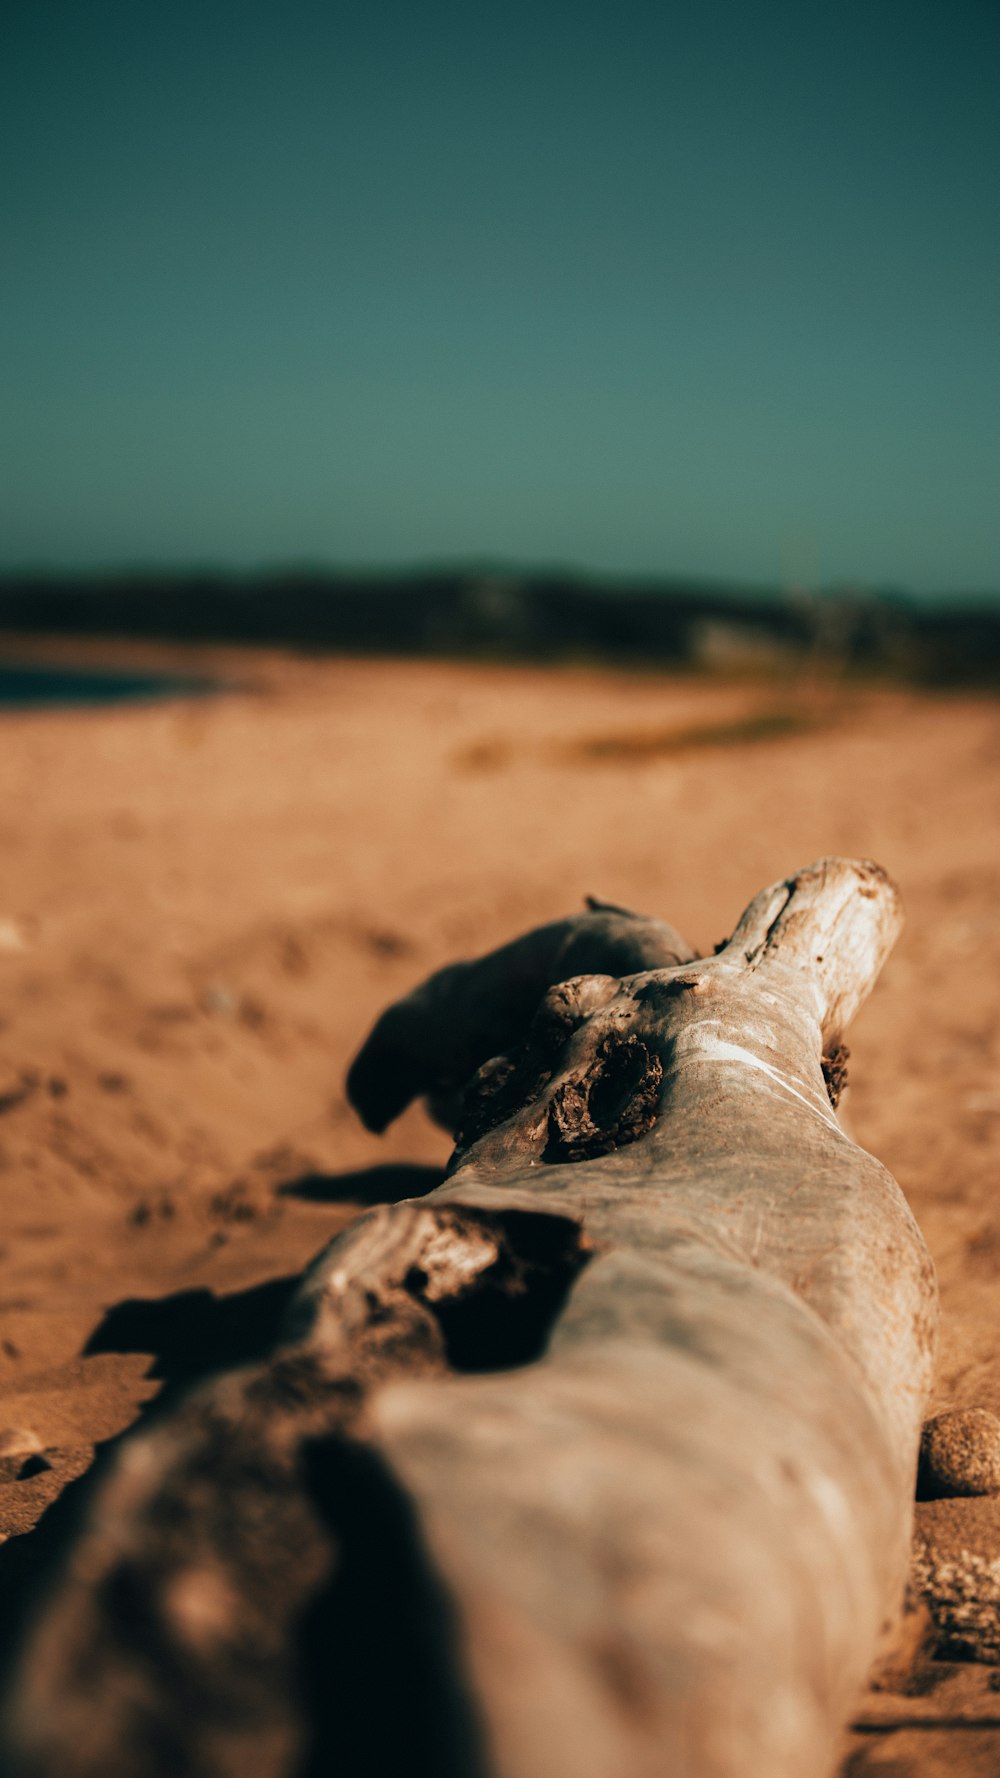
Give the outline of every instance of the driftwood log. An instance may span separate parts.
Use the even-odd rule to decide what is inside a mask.
[[[18,1778],[203,1778],[427,1773],[443,1778],[820,1778],[836,1761],[839,1732],[903,1589],[920,1430],[932,1369],[937,1297],[926,1247],[892,1177],[847,1137],[835,1115],[846,1025],[870,989],[900,926],[896,891],[877,865],[828,859],[761,893],[715,956],[699,960],[667,925],[602,906],[437,977],[383,1015],[350,1072],[349,1090],[366,1123],[380,1129],[418,1093],[455,1112],[457,1146],[446,1182],[426,1197],[367,1213],[324,1251],[301,1283],[282,1344],[269,1361],[219,1378],[125,1445],[94,1498],[18,1660],[5,1711],[6,1768]]]

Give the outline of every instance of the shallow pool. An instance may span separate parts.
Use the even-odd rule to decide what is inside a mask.
[[[214,689],[210,681],[184,675],[144,670],[0,661],[0,709],[83,705],[87,706],[173,697],[203,695]]]

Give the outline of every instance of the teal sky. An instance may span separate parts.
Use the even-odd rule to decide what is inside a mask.
[[[0,64],[3,274],[0,316],[0,566],[315,562],[384,564],[487,556],[604,570],[1000,591],[1000,11],[994,2],[745,3],[466,4],[139,4],[35,0],[8,19]]]

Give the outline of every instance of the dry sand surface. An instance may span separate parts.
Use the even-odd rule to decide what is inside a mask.
[[[174,652],[169,661],[223,671],[234,688],[215,698],[114,709],[0,714],[0,1427],[31,1431],[50,1466],[0,1484],[0,1578],[31,1563],[31,1528],[48,1503],[168,1380],[239,1355],[274,1320],[282,1285],[363,1204],[424,1189],[447,1158],[447,1139],[415,1108],[381,1140],[363,1132],[343,1099],[344,1068],[380,1008],[434,968],[576,908],[585,891],[669,918],[703,951],[723,937],[757,889],[825,853],[873,856],[896,877],[906,898],[908,930],[851,1036],[850,1130],[897,1175],[934,1251],[943,1293],[943,1340],[936,1405],[1000,1407],[1000,1211],[996,1199],[1000,1117],[1000,705],[990,699],[867,688],[791,688],[815,726],[780,732],[789,689],[603,672]],[[911,1700],[874,1695],[844,1757],[851,1777],[1000,1773],[1000,1703],[991,1668],[940,1666]]]

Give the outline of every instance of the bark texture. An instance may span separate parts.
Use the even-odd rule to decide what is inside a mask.
[[[875,864],[828,859],[761,893],[716,956],[699,960],[668,926],[599,905],[476,962],[444,971],[384,1015],[351,1068],[349,1090],[364,1121],[380,1129],[418,1092],[452,1117],[457,1142],[448,1180],[426,1198],[372,1211],[331,1244],[305,1276],[274,1359],[204,1387],[157,1427],[131,1438],[93,1498],[44,1612],[25,1642],[6,1711],[8,1763],[18,1778],[424,1773],[454,1778],[818,1778],[832,1769],[842,1724],[904,1585],[919,1434],[933,1365],[937,1297],[927,1250],[894,1180],[843,1133],[831,1103],[844,1075],[843,1031],[874,982],[901,923],[895,888]]]

